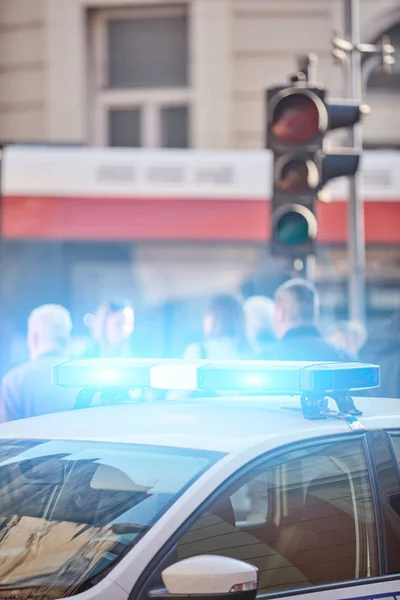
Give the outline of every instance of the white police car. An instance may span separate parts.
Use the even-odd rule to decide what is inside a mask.
[[[354,398],[348,392],[379,386],[379,368],[370,365],[348,364],[205,362],[122,360],[69,362],[55,368],[55,383],[82,389],[77,399],[78,406],[91,405],[95,390],[102,390],[101,406],[3,424],[0,428],[0,598],[52,599],[70,597],[122,600],[180,599],[247,600],[258,598],[336,599],[400,597],[400,408],[397,400]],[[123,403],[120,390],[135,388],[211,390],[233,390],[233,397],[217,397]]]

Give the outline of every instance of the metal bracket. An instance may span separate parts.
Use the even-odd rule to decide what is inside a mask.
[[[351,396],[348,392],[335,393],[321,393],[320,395],[307,393],[303,393],[300,400],[304,418],[308,420],[321,420],[325,419],[332,414],[329,410],[328,406],[329,398],[335,401],[338,409],[337,416],[341,418],[348,418],[356,420],[356,416],[361,416],[362,412],[357,409]]]
[[[335,60],[343,65],[347,62],[349,53],[358,52],[361,54],[367,54],[379,56],[381,60],[381,67],[383,71],[390,72],[395,62],[395,49],[391,42],[389,37],[385,35],[381,38],[380,43],[376,44],[361,43],[355,44],[342,38],[335,32],[332,41],[332,53]]]
[[[350,415],[337,415],[339,416],[337,417],[346,422],[349,427],[352,431],[356,431],[365,430],[365,428],[363,424],[355,417]]]
[[[78,392],[75,400],[74,409],[84,409],[92,407],[94,398],[99,393],[99,399],[98,406],[107,406],[117,404],[129,403],[133,401],[129,397],[129,390],[123,389],[109,389],[105,390],[89,388],[84,388]]]
[[[101,392],[100,399],[100,406],[107,406],[111,405],[120,404],[133,403],[129,396],[129,389],[119,388],[112,389],[108,389]]]
[[[336,403],[340,413],[344,415],[361,416],[362,412],[357,409],[351,396],[348,392],[341,392],[343,393],[331,394],[329,395]]]
[[[80,390],[77,395],[75,400],[74,409],[81,409],[90,408],[92,404],[94,396],[97,392],[96,390],[88,388],[83,388],[85,389]]]
[[[325,395],[319,396],[313,394],[303,393],[300,399],[301,407],[303,414],[304,418],[308,420],[321,420],[327,418],[328,410],[328,400]]]

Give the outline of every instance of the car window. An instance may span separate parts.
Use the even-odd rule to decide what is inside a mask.
[[[26,594],[45,599],[59,598],[77,593],[84,583],[86,588],[92,578],[97,578],[146,532],[184,490],[223,455],[218,453],[200,452],[182,449],[108,443],[64,441],[24,442],[0,440],[0,598],[19,597]]]
[[[371,490],[362,439],[314,445],[304,449],[290,451],[252,471],[217,498],[177,541],[177,560],[205,553],[218,554],[250,562],[259,569],[259,593],[275,592],[374,576],[378,574],[377,544]]]
[[[398,435],[391,435],[391,445],[387,435],[383,433],[375,436],[374,443],[374,452],[379,480],[379,484],[382,500],[386,539],[387,557],[387,567],[388,573],[400,573],[400,481],[399,477],[400,471],[400,431]]]

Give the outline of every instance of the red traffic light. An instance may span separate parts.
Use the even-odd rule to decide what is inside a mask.
[[[308,91],[306,92],[296,91],[294,92],[287,92],[277,99],[272,111],[271,120],[270,131],[275,140],[281,143],[289,145],[302,145],[312,142],[322,131],[326,131],[327,125],[327,112],[324,104],[318,96]]]

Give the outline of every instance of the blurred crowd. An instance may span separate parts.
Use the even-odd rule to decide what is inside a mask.
[[[365,329],[361,324],[349,321],[336,322],[326,330],[320,329],[319,295],[313,284],[301,279],[290,279],[278,288],[273,298],[256,295],[245,299],[232,295],[219,295],[213,298],[203,317],[202,325],[203,337],[186,348],[183,357],[188,360],[202,359],[324,361],[354,361],[361,360],[380,364],[382,372],[381,396],[398,396],[400,392],[398,361],[399,345],[395,334],[399,327],[400,319],[390,323],[382,338],[382,344],[373,348],[369,347]],[[38,307],[29,315],[27,341],[29,361],[12,369],[2,379],[0,392],[0,422],[71,409],[75,403],[76,390],[57,388],[52,383],[51,375],[53,366],[71,358],[116,358],[140,356],[140,347],[135,347],[135,314],[133,305],[125,301],[111,301],[100,305],[94,315],[87,315],[85,322],[90,333],[89,339],[79,346],[72,344],[72,319],[66,308],[51,304]]]

